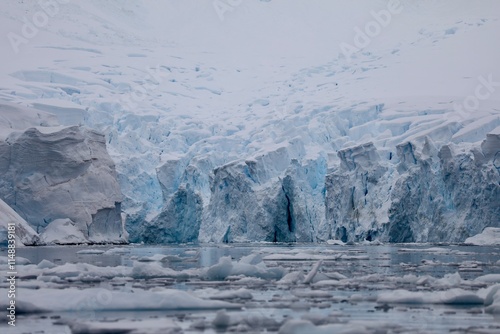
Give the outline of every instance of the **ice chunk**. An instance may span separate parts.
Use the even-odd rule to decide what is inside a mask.
[[[474,292],[457,288],[448,290],[436,292],[416,292],[399,289],[394,291],[379,294],[377,301],[379,303],[413,304],[442,304],[463,305],[461,304],[470,305],[481,305],[484,303],[484,299]]]
[[[88,241],[81,230],[80,230],[72,220],[68,219],[58,219],[51,222],[40,235],[40,241],[45,244],[78,244],[87,243]]]
[[[231,275],[233,264],[230,257],[221,257],[218,263],[212,266],[206,270],[204,277],[209,280],[224,280],[227,276]]]
[[[492,227],[488,227],[483,230],[483,232],[474,236],[467,238],[465,241],[466,244],[470,244],[482,246],[489,245],[500,245],[500,228]]]
[[[237,304],[214,300],[206,300],[198,298],[186,292],[177,290],[143,291],[139,293],[119,291],[112,291],[100,288],[79,289],[75,288],[59,289],[45,289],[32,290],[19,289],[19,294],[16,303],[30,303],[34,309],[54,312],[65,311],[71,311],[75,312],[82,311],[101,311],[105,310],[122,311],[131,310],[135,311],[144,310],[192,310],[215,309],[239,309],[241,306]],[[28,312],[29,310],[22,309],[20,304],[19,311]],[[6,293],[6,289],[0,289],[0,293]]]
[[[172,269],[163,267],[159,264],[155,262],[153,263],[146,263],[134,262],[132,270],[132,277],[137,278],[144,278],[167,277],[181,278],[182,277],[186,278],[189,276],[185,273],[179,272]]]
[[[490,287],[482,291],[485,296],[484,299],[484,304],[487,306],[485,310],[488,313],[496,314],[500,314],[500,285],[498,284]]]
[[[229,276],[243,275],[241,276],[260,278],[269,280],[274,279],[278,280],[282,278],[285,273],[285,269],[278,267],[267,267],[264,262],[259,262],[254,265],[246,262],[255,262],[256,258],[260,259],[260,257],[247,257],[239,262],[233,262],[230,257],[222,257],[217,264],[205,269],[204,278],[210,280],[223,280]]]
[[[294,271],[296,272],[291,272],[287,274],[283,277],[276,283],[281,284],[287,285],[301,283],[303,282],[305,277],[303,273],[302,272]]]
[[[466,291],[461,289],[450,289],[452,290],[445,291],[442,295],[440,299],[440,303],[446,304],[457,305],[481,305],[484,303],[484,299],[479,296],[475,293],[470,291]]]
[[[271,260],[277,261],[282,260],[302,261],[311,260],[319,260],[328,259],[329,257],[330,256],[319,254],[313,254],[302,252],[298,252],[300,253],[292,254],[285,254],[281,253],[271,254],[264,257],[264,260],[270,261]],[[334,257],[336,258],[340,256],[340,255],[336,256]]]
[[[18,256],[16,256],[15,261],[16,265],[24,265],[31,264],[31,263],[28,259]],[[0,256],[0,265],[9,263],[9,257],[5,256]]]
[[[328,243],[326,244],[333,245],[338,245],[343,246],[346,244],[342,241],[340,240],[336,240],[330,239],[326,241]]]
[[[243,275],[243,276],[260,278],[270,280],[278,280],[282,278],[285,273],[284,269],[280,267],[268,267],[262,262],[257,265],[252,265],[245,263],[237,263],[233,264],[231,271],[231,275]]]
[[[220,310],[222,311],[218,311],[212,323],[215,328],[220,330],[224,330],[228,328],[231,324],[231,318],[227,313],[227,312]]]
[[[73,321],[69,323],[69,326],[72,334],[92,334],[123,333],[135,332],[150,333],[162,333],[169,334],[180,333],[182,332],[181,327],[171,320],[172,319],[161,319],[127,320],[121,319],[114,321],[108,321],[102,322],[98,321],[88,322]]]
[[[396,290],[392,292],[383,293],[379,294],[377,301],[380,303],[390,303],[413,304],[423,304],[427,302],[431,302],[435,299],[425,299],[430,297],[424,293],[420,292],[412,292],[405,290]]]
[[[168,257],[166,255],[162,254],[155,254],[151,256],[144,256],[137,259],[137,261],[142,262],[153,262],[157,261],[162,262],[166,262],[168,261]]]
[[[222,331],[239,332],[250,332],[266,328],[267,329],[277,329],[279,325],[275,320],[266,316],[262,312],[251,310],[246,310],[244,314],[230,313],[223,310],[219,310],[211,324],[218,332]]]
[[[219,300],[243,299],[248,300],[253,299],[253,295],[252,294],[249,290],[242,288],[237,290],[227,291],[220,292],[214,295],[210,296],[210,299]]]
[[[319,269],[322,264],[322,260],[320,260],[313,266],[311,270],[305,278],[304,281],[305,284],[308,284],[312,282],[317,273]]]
[[[96,249],[85,249],[77,252],[77,254],[86,255],[96,255],[105,253],[105,251],[104,250]]]
[[[292,319],[285,322],[280,328],[278,334],[299,334],[303,333],[316,334],[329,334],[333,333],[346,334],[366,334],[381,333],[398,332],[400,326],[396,324],[368,321],[355,321],[339,324],[330,324],[315,326],[310,320],[300,320]]]
[[[263,260],[262,255],[258,253],[253,253],[243,257],[239,260],[240,263],[244,263],[252,265],[256,265],[262,262]]]
[[[498,298],[497,298],[497,294],[500,290],[500,284],[496,284],[480,290],[478,291],[478,295],[484,299],[484,305],[488,306],[494,304],[495,300],[500,298],[500,293],[498,297]]]
[[[500,274],[488,274],[486,275],[480,276],[475,279],[475,281],[485,283],[500,283]]]
[[[37,266],[37,268],[42,269],[51,269],[55,267],[56,267],[56,265],[50,261],[43,259]]]
[[[104,252],[106,253],[103,254],[110,255],[121,254],[125,254],[130,252],[130,249],[124,248],[120,248],[114,247],[116,248],[111,248]]]

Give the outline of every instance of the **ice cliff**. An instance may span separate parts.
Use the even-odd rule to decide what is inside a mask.
[[[123,242],[127,240],[122,228],[121,211],[122,198],[113,162],[107,153],[104,135],[81,126],[57,127],[47,127],[39,126],[29,128],[24,131],[16,131],[10,128],[10,132],[0,144],[0,197],[24,219],[37,233],[41,233],[59,219],[68,219],[75,228],[85,237],[77,242]]]
[[[371,142],[338,151],[339,165],[328,170],[324,158],[302,162],[290,157],[288,149],[282,148],[259,159],[237,161],[212,169],[208,183],[196,184],[187,180],[167,196],[164,211],[143,231],[146,242],[243,242],[248,241],[313,242],[337,239],[344,241],[381,240],[391,242],[463,242],[467,237],[480,233],[486,226],[500,226],[500,134],[490,133],[480,145],[472,146],[453,144],[438,146],[429,139],[397,145],[393,153],[378,149]],[[158,169],[159,176],[172,175],[168,170],[174,165],[170,161]]]
[[[326,176],[326,196],[327,220],[331,225],[331,237],[345,241],[354,241],[379,239],[392,242],[437,242],[445,240],[451,242],[463,242],[467,237],[480,233],[486,226],[500,226],[500,135],[491,133],[480,145],[465,149],[459,145],[447,144],[438,148],[429,139],[420,146],[410,142],[396,146],[396,154],[382,155],[370,144],[340,151],[341,166]]]
[[[13,229],[14,234],[16,237],[16,246],[29,245],[34,245],[38,244],[39,238],[37,234],[25,220],[21,217],[11,208],[2,200],[0,198],[0,244],[6,246],[8,242],[8,238],[9,226],[14,226]]]
[[[1,39],[0,102],[0,124],[10,131],[0,131],[0,197],[39,232],[45,232],[43,240],[60,240],[60,229],[68,231],[65,240],[122,241],[119,212],[123,210],[126,228],[133,242],[229,242],[250,241],[315,242],[331,239],[401,241],[462,241],[488,227],[500,227],[498,164],[500,50],[494,42],[500,30],[499,1],[485,1],[480,4],[401,0],[401,11],[381,26],[374,15],[388,9],[388,1],[349,2],[284,0],[240,2],[221,19],[210,0],[193,2],[108,0],[74,1],[62,4],[55,16],[33,36],[13,46],[8,38]],[[0,5],[0,29],[22,36],[25,20],[44,14],[39,2],[20,1]],[[348,56],[339,46],[361,42],[359,31],[380,25],[380,30]],[[31,106],[29,113],[17,113],[20,105]]]

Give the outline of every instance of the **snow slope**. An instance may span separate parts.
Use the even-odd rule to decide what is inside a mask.
[[[284,0],[232,2],[227,11],[215,10],[213,0],[193,1],[116,0],[105,2],[76,0],[54,6],[42,25],[13,49],[8,36],[23,36],[23,17],[30,23],[44,10],[37,1],[13,1],[0,4],[0,29],[3,33],[0,67],[0,99],[12,104],[27,105],[55,115],[61,125],[83,124],[106,133],[107,146],[116,164],[131,240],[152,242],[219,241],[317,241],[335,238],[353,240],[380,238],[393,241],[464,240],[490,226],[500,226],[499,156],[500,104],[498,58],[499,2],[483,0],[480,5],[464,1],[402,1],[400,5],[385,1],[314,1]],[[392,17],[360,44],[358,31],[373,28],[382,12],[393,8]],[[354,54],[345,53],[346,44],[359,48]]]

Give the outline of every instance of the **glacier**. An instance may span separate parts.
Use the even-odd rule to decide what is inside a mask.
[[[296,244],[290,247],[282,244],[209,245],[83,245],[67,247],[61,252],[61,247],[28,247],[20,249],[16,269],[22,273],[22,282],[16,289],[16,310],[23,313],[22,323],[16,325],[24,332],[35,333],[42,325],[50,332],[96,333],[134,331],[143,333],[200,332],[242,332],[301,333],[306,329],[312,332],[372,333],[389,332],[412,333],[422,331],[433,333],[466,331],[471,328],[483,333],[497,333],[499,328],[497,318],[500,308],[500,284],[498,246],[447,245],[443,247],[430,247],[424,244],[395,244],[376,245],[365,243],[353,245],[324,245]],[[6,256],[0,256],[0,265],[5,266],[9,260]],[[1,299],[0,307],[8,308],[7,299]],[[9,288],[1,287],[0,292],[7,294]],[[410,309],[415,319],[407,319]]]
[[[296,159],[289,156],[287,149],[279,149],[258,160],[248,160],[226,164],[213,170],[209,183],[199,183],[199,190],[190,188],[195,182],[185,174],[187,180],[168,196],[166,208],[150,225],[146,225],[145,233],[152,242],[240,242],[257,241],[280,242],[323,242],[334,238],[346,242],[372,241],[377,240],[389,242],[462,242],[468,237],[479,233],[487,226],[498,226],[500,217],[500,137],[498,133],[490,133],[480,145],[470,147],[458,144],[437,145],[428,138],[418,143],[408,142],[397,146],[394,153],[379,151],[372,142],[339,150],[338,155],[340,162],[338,166],[328,169],[326,159],[320,157],[302,164]],[[159,175],[172,175],[166,170],[176,164],[167,163],[159,168]],[[197,167],[191,166],[186,172]]]
[[[500,143],[498,134],[489,134],[480,146],[464,149],[452,144],[438,148],[428,139],[420,147],[410,142],[396,146],[396,154],[390,158],[381,159],[373,144],[343,150],[338,153],[342,162],[339,168],[327,176],[327,194],[326,198],[327,218],[331,225],[332,231],[331,237],[345,241],[379,240],[393,242],[438,242],[444,240],[451,242],[462,242],[469,236],[480,233],[485,227],[497,225],[500,215],[500,178],[498,164]]]
[[[15,227],[14,236],[15,234],[16,244],[18,246],[28,246],[35,245],[39,244],[39,236],[27,222],[21,217],[9,206],[2,200],[0,198],[0,244],[7,246],[8,244],[8,240],[9,224]]]
[[[11,127],[1,128],[4,134],[10,132],[0,144],[0,197],[26,221],[40,236],[40,243],[126,242],[126,234],[123,229],[121,214],[121,202],[122,198],[113,163],[106,149],[104,135],[84,127],[76,126],[39,126],[20,131],[15,129],[18,125],[11,123]],[[61,219],[66,219],[71,222],[67,227],[71,226],[80,233],[77,239],[65,238],[63,227],[60,238],[49,238],[44,232],[55,229]],[[30,108],[17,109],[18,114],[30,112]]]
[[[372,12],[388,7],[385,1],[360,1],[358,9],[346,2],[317,1],[313,7],[296,0],[248,1],[219,18],[210,1],[177,5],[171,2],[155,3],[111,0],[105,7],[97,0],[63,3],[48,25],[15,53],[7,38],[3,40],[0,67],[0,176],[0,197],[40,234],[52,223],[80,230],[88,242],[122,242],[128,238],[130,242],[163,243],[206,242],[322,242],[333,239],[345,242],[371,241],[404,242],[461,242],[489,227],[500,227],[499,139],[500,123],[497,61],[500,51],[491,41],[499,37],[498,2],[486,0],[481,7],[462,1],[456,7],[430,2],[400,1],[404,9],[370,43],[347,59],[338,46],[355,38],[353,27],[364,27]],[[2,31],[19,31],[23,17],[43,10],[35,3],[2,4],[0,11]],[[47,155],[61,163],[29,167],[34,158]],[[204,30],[192,29],[187,22],[198,22]]]

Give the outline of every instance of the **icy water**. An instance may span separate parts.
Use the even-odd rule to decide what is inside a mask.
[[[254,244],[250,245],[195,246],[191,245],[154,247],[148,246],[106,246],[42,247],[18,249],[18,255],[32,263],[18,266],[19,279],[17,285],[19,300],[33,304],[19,308],[15,327],[7,327],[2,320],[1,333],[217,333],[231,332],[262,333],[385,333],[500,333],[500,317],[474,298],[482,290],[500,282],[500,265],[500,247],[432,245],[282,245]],[[389,298],[400,296],[399,288],[406,293],[419,292],[424,298]],[[148,294],[168,297],[147,304]],[[127,303],[138,303],[138,310],[126,307]],[[183,291],[197,298],[190,302]],[[435,296],[445,296],[444,301],[435,301]],[[46,310],[40,310],[40,305],[48,305]],[[317,274],[310,273],[315,266]]]

